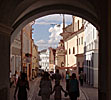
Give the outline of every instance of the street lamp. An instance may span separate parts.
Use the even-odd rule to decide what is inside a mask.
[[[64,67],[64,62],[62,62],[61,65],[61,67]]]

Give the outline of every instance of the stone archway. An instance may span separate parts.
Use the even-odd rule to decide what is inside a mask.
[[[55,14],[60,13],[69,14],[81,17],[87,20],[92,23],[95,27],[99,28],[99,24],[98,15],[96,11],[95,5],[91,4],[91,2],[89,2],[86,0],[85,1],[85,2],[80,1],[76,0],[71,0],[70,2],[67,0],[57,0],[55,1],[47,0],[47,4],[45,1],[40,0],[39,2],[35,2],[27,7],[24,12],[20,13],[15,21],[13,21],[12,26],[14,30],[13,29],[12,36],[12,41],[16,34],[21,29],[27,24],[35,19],[36,19],[43,16],[51,14]],[[21,4],[18,9],[22,10],[21,9],[21,8],[23,5]]]
[[[110,62],[111,56],[111,33],[110,35],[111,29],[110,30],[111,24],[111,22],[110,17],[111,19],[111,15],[110,10],[111,12],[110,0],[105,0],[107,1],[101,0],[92,0],[94,1],[88,0],[41,0],[16,0],[12,0],[9,2],[6,0],[4,0],[4,1],[0,3],[0,50],[1,55],[0,58],[0,65],[2,66],[0,69],[0,100],[8,100],[9,88],[9,76],[10,56],[10,45],[11,35],[14,39],[14,37],[19,30],[29,22],[36,18],[42,17],[42,16],[50,14],[59,13],[65,13],[69,14],[76,15],[83,18],[87,20],[97,27],[100,33],[99,35],[100,39],[99,46],[100,50],[99,51],[99,100],[111,100],[111,76],[110,70],[111,72],[111,60]]]

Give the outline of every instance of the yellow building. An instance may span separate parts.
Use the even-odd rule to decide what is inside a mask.
[[[32,41],[32,76],[33,80],[37,75],[38,65],[38,48],[34,43],[34,41]]]
[[[22,60],[22,71],[23,71],[28,74],[27,75],[28,80],[31,79],[32,75],[31,77],[32,71],[32,63],[31,59],[32,53],[32,25],[35,23],[33,22],[32,22],[28,24],[22,29],[21,39],[22,43],[21,45],[22,55],[21,54]]]
[[[61,33],[61,36],[63,36],[64,44],[66,53],[65,58],[65,66],[68,67],[73,67],[76,73],[78,73],[78,69],[84,66],[82,66],[83,64],[83,62],[84,58],[83,60],[84,46],[83,40],[84,38],[84,28],[82,23],[83,21],[84,20],[78,17],[73,16],[73,23],[65,28],[65,29],[64,33]]]

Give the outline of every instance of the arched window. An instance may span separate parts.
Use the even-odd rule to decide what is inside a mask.
[[[73,54],[75,54],[75,47],[73,47]]]
[[[81,37],[81,44],[83,44],[83,37]]]
[[[69,54],[71,54],[71,50],[69,48]]]

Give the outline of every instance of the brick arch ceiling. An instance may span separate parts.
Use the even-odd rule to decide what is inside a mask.
[[[39,1],[35,0],[27,0],[28,1],[30,1],[30,2],[26,2],[26,0],[24,0],[21,4],[17,6],[13,13],[13,21],[12,26],[14,30],[13,30],[11,38],[11,41],[13,41],[13,40],[16,35],[25,25],[34,20],[37,18],[47,15],[51,14],[55,14],[60,13],[69,14],[81,17],[87,20],[92,23],[92,24],[98,28],[99,24],[98,26],[98,18],[97,14],[96,7],[94,4],[94,3],[89,2],[90,0],[86,1],[88,0],[37,0]],[[33,2],[32,4],[32,2],[31,1],[33,1]],[[34,1],[36,1],[35,3]],[[28,7],[25,7],[26,6]],[[17,16],[14,16],[15,15]]]

